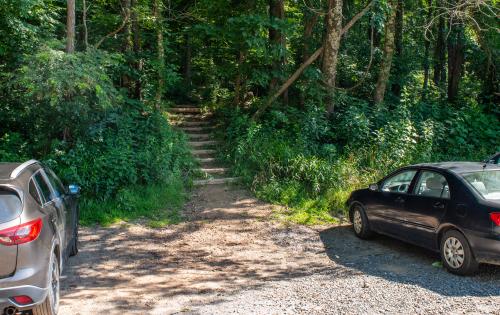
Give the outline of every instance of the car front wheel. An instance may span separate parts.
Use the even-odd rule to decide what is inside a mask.
[[[470,275],[477,271],[478,264],[466,239],[461,233],[455,230],[450,230],[444,234],[441,240],[440,248],[443,264],[449,272],[459,275]]]
[[[351,215],[353,226],[354,231],[356,236],[362,239],[366,239],[372,236],[373,233],[370,228],[368,219],[364,210],[361,205],[355,204],[357,205],[352,206]]]

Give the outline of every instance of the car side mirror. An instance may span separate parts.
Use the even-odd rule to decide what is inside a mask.
[[[374,191],[378,191],[378,189],[379,189],[377,184],[370,184],[369,186],[369,190]]]
[[[70,184],[68,187],[68,190],[71,195],[79,195],[81,191],[81,187],[78,185],[74,184]]]

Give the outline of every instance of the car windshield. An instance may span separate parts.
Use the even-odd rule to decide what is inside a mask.
[[[22,210],[22,202],[17,194],[9,190],[0,188],[0,223],[4,223],[12,220],[19,216]]]
[[[466,180],[476,191],[480,193],[483,198],[487,200],[491,200],[500,201],[500,170],[485,170],[481,171],[468,173],[462,175]]]

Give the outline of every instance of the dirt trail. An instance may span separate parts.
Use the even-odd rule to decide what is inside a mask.
[[[350,227],[325,226],[314,228],[299,226],[285,226],[269,219],[274,207],[253,199],[245,189],[210,184],[195,191],[185,211],[187,222],[162,229],[152,229],[139,225],[124,225],[107,228],[88,228],[82,230],[80,255],[71,259],[64,275],[60,314],[244,314],[382,314],[403,312],[421,314],[464,313],[500,314],[500,267],[482,267],[478,276],[466,278],[454,276],[431,265],[439,257],[427,251],[386,237],[378,237],[372,241],[362,241],[354,237]]]
[[[267,220],[272,211],[271,206],[257,201],[244,190],[220,185],[200,187],[186,208],[185,214],[190,221],[163,229],[152,229],[138,225],[124,225],[107,228],[83,229],[81,233],[81,253],[76,257],[71,259],[64,276],[61,309],[61,314],[167,314],[190,311],[195,307],[234,293],[244,288],[255,288],[270,281],[300,277],[331,268],[333,264],[326,255],[317,255],[325,251],[316,232],[306,228],[293,228],[302,235],[291,244],[280,233],[287,233],[287,229],[278,227]]]

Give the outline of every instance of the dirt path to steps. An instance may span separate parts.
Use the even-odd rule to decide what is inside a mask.
[[[82,229],[81,254],[71,259],[64,275],[60,314],[76,315],[99,314],[384,314],[412,313],[421,314],[467,313],[500,314],[500,267],[484,267],[477,276],[467,278],[454,276],[431,264],[439,258],[428,251],[381,236],[371,241],[362,241],[354,237],[349,226],[325,226],[314,228],[299,226],[288,226],[269,220],[274,206],[257,201],[245,189],[220,185],[211,185],[197,188],[185,210],[187,222],[162,229],[152,229],[139,225],[122,225],[109,228]]]

